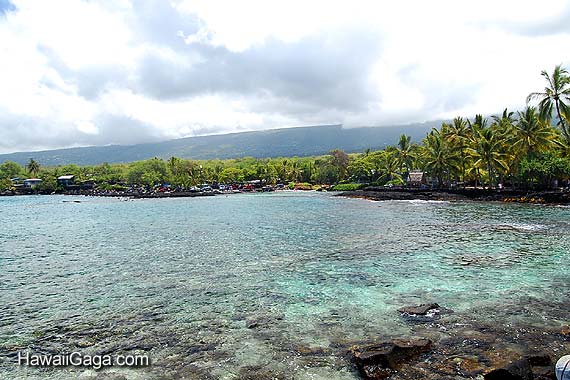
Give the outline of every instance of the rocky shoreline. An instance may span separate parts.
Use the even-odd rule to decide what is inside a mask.
[[[13,192],[0,193],[0,196],[5,196],[9,197],[11,196],[34,195],[61,195],[80,196],[103,197],[126,198],[138,199],[147,198],[165,198],[188,197],[195,197],[212,196],[224,194],[232,194],[230,193],[200,192],[181,191],[171,192],[149,192],[127,191],[103,191],[81,190],[76,190],[72,191],[64,191],[56,193],[43,193],[39,192],[21,193],[11,193]]]
[[[411,330],[416,334],[412,338],[394,339],[371,344],[369,343],[351,346],[347,351],[348,358],[356,367],[361,378],[367,380],[392,379],[430,379],[533,380],[556,380],[554,365],[558,358],[568,353],[570,346],[570,333],[568,327],[539,329],[532,327],[504,326],[494,326],[472,321],[440,318],[453,312],[434,303],[406,307],[398,310],[406,321],[416,327]]]
[[[482,307],[477,315],[463,315],[434,303],[403,307],[396,311],[410,328],[409,334],[399,337],[381,337],[377,340],[355,341],[347,337],[331,340],[330,344],[322,346],[305,345],[290,341],[287,334],[275,334],[274,326],[285,322],[281,316],[263,315],[239,320],[243,327],[251,332],[253,337],[269,343],[275,350],[266,359],[278,360],[293,359],[305,368],[328,368],[332,371],[340,371],[365,380],[407,380],[411,379],[442,380],[474,379],[481,380],[556,380],[553,363],[570,352],[570,326],[553,323],[540,327],[523,323],[491,323],[480,320],[479,316],[492,312]],[[210,324],[199,327],[207,330],[207,334],[185,333],[181,335],[169,329],[158,333],[163,316],[159,308],[122,320],[107,321],[99,325],[85,325],[78,329],[62,325],[37,334],[33,341],[23,346],[0,346],[0,370],[3,364],[15,363],[17,352],[27,350],[49,354],[79,350],[92,354],[150,354],[153,358],[152,365],[143,371],[147,379],[186,379],[214,380],[219,378],[210,373],[209,367],[218,365],[219,361],[231,360],[235,352],[224,349],[225,324]],[[252,380],[287,380],[296,378],[293,368],[274,368],[272,361],[267,360],[265,365],[242,365],[236,378]],[[123,375],[110,368],[85,378],[113,380],[126,379]],[[565,320],[568,302],[551,305],[554,320]],[[532,309],[538,300],[528,299],[519,311],[507,307],[504,311],[510,315]],[[142,326],[150,330],[143,337],[134,334]],[[45,368],[48,373],[62,369]],[[167,354],[162,350],[171,347]]]
[[[451,201],[490,201],[520,203],[549,204],[570,204],[570,190],[564,190],[540,191],[518,190],[494,190],[472,189],[439,190],[409,189],[392,189],[380,187],[369,187],[359,190],[342,192],[336,195],[345,197],[358,198],[362,198],[376,201],[399,200]]]

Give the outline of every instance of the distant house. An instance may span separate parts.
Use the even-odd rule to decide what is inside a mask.
[[[29,179],[25,179],[23,182],[23,184],[24,188],[28,188],[32,189],[42,184],[43,181],[41,179],[35,178],[31,178]]]
[[[75,179],[74,175],[65,175],[57,178],[57,184],[66,188],[74,185]]]
[[[425,172],[415,170],[417,171],[410,171],[407,176],[406,181],[407,185],[413,187],[421,187],[422,185],[426,185],[427,181],[426,177]]]

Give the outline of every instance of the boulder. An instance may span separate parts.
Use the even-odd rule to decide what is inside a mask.
[[[544,367],[533,367],[533,370],[534,380],[557,380],[557,379],[553,366],[546,366]]]
[[[397,369],[402,365],[413,359],[421,354],[430,350],[432,343],[429,339],[420,338],[418,339],[405,340],[401,339],[377,344],[351,348],[352,359],[361,375],[364,379],[384,379],[388,377]]]
[[[540,353],[542,354],[539,354],[527,356],[527,360],[528,360],[530,365],[533,366],[550,366],[552,365],[552,361],[550,355],[545,353]]]
[[[533,380],[534,378],[531,366],[528,358],[523,358],[525,359],[518,360],[502,368],[494,369],[484,375],[484,380]]]

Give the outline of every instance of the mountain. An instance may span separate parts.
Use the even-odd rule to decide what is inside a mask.
[[[24,165],[32,158],[44,166],[51,166],[71,164],[86,165],[96,165],[104,162],[113,163],[128,162],[158,157],[166,159],[172,156],[191,159],[223,159],[250,156],[259,158],[289,156],[305,156],[325,154],[331,150],[338,148],[350,152],[360,152],[367,148],[377,149],[396,144],[400,135],[404,133],[412,137],[412,141],[419,142],[431,128],[440,125],[441,121],[401,126],[344,128],[339,125],[318,126],[289,128],[183,138],[154,143],[130,145],[117,145],[73,148],[31,152],[20,152],[0,155],[0,163],[9,160]]]

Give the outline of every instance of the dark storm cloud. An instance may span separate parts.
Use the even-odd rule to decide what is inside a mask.
[[[368,101],[375,96],[368,79],[371,67],[380,50],[380,43],[364,31],[354,31],[342,36],[323,36],[303,39],[297,42],[288,44],[275,40],[270,40],[263,44],[241,52],[233,52],[225,48],[196,43],[180,46],[179,56],[176,60],[157,54],[149,54],[141,61],[138,71],[139,91],[159,99],[171,99],[188,97],[205,94],[227,93],[245,96],[266,94],[278,98],[286,98],[315,107],[344,109],[348,111],[358,111],[366,108]],[[334,39],[335,43],[330,43],[328,39]]]
[[[94,119],[94,123],[99,129],[99,133],[89,140],[94,141],[96,145],[115,144],[131,144],[149,142],[164,140],[165,136],[161,135],[160,131],[150,124],[126,116],[112,115],[101,115]]]

